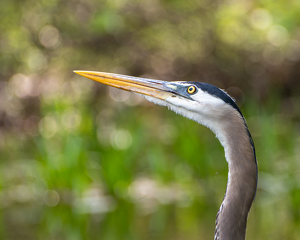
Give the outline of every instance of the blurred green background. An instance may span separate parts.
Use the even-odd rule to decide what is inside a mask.
[[[136,95],[107,87],[74,74],[72,70],[96,70],[166,80],[187,80],[208,82],[226,90],[235,98],[246,118],[255,143],[259,165],[259,184],[255,202],[249,215],[247,239],[299,239],[300,231],[300,1],[238,0],[217,1],[201,0],[14,0],[1,0],[0,9],[0,239],[70,239],[135,240],[165,239],[176,240],[213,239],[215,217],[224,194],[227,180],[227,167],[222,146],[209,130],[162,107],[156,106]]]

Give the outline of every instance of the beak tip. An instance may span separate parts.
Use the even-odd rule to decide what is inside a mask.
[[[85,71],[77,70],[73,70],[73,72],[82,76],[85,76],[85,73],[84,75]]]

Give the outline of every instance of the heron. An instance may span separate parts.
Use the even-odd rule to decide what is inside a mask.
[[[228,164],[228,176],[226,189],[224,197],[216,217],[214,240],[244,240],[246,235],[246,230],[248,215],[256,194],[258,175],[257,163],[254,144],[244,116],[235,102],[226,92],[213,85],[201,82],[179,81],[166,81],[135,77],[111,73],[88,71],[73,71],[82,76],[110,86],[139,94],[149,101],[159,105],[168,107],[169,109],[210,129],[217,137],[224,149],[225,157]]]

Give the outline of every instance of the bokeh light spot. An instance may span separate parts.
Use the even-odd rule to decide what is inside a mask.
[[[46,58],[43,53],[43,52],[37,49],[31,50],[28,56],[27,63],[31,71],[33,71],[33,72],[41,70],[47,67],[48,63]]]
[[[27,76],[23,74],[17,73],[12,76],[9,82],[9,86],[12,91],[17,97],[22,98],[30,97],[34,97],[39,95],[41,89],[39,88],[40,84],[40,79],[37,75],[33,75]]]
[[[39,35],[39,39],[41,44],[47,48],[52,48],[58,45],[60,39],[60,35],[58,30],[54,26],[48,25],[44,27],[43,27],[40,32]]]
[[[80,125],[81,121],[81,114],[79,110],[75,108],[68,108],[64,113],[62,117],[62,121],[63,127],[67,130],[73,129],[78,127]]]
[[[126,149],[130,147],[132,143],[132,137],[129,131],[121,129],[114,131],[111,136],[111,142],[114,148],[121,150],[122,150]]]
[[[50,137],[54,136],[58,129],[58,125],[54,117],[50,116],[47,116],[40,120],[39,125],[39,131],[42,136],[46,138],[50,138]]]
[[[250,18],[252,26],[258,29],[266,29],[271,26],[272,22],[273,21],[272,16],[268,10],[260,8],[256,9],[251,13],[251,14]]]
[[[26,76],[26,75],[18,73],[12,76],[9,82],[10,83],[10,87],[14,94],[18,97],[23,98],[28,96],[31,92],[33,87],[29,77]]]
[[[46,205],[52,207],[56,206],[59,202],[60,198],[58,193],[56,191],[52,190],[47,190],[46,192],[45,190],[44,197],[44,201]]]
[[[285,44],[288,40],[289,36],[287,30],[283,27],[279,25],[275,25],[277,26],[272,26],[270,30],[268,31],[267,36],[269,42],[275,46],[280,46]]]
[[[101,214],[115,210],[117,204],[113,197],[112,197],[108,195],[103,195],[103,194],[100,189],[89,189],[84,192],[82,197],[75,199],[74,204],[75,211],[81,214],[88,214],[86,213],[95,214]]]

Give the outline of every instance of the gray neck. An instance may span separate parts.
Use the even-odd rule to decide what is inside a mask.
[[[252,144],[252,140],[243,118],[238,119],[240,120],[234,122],[230,121],[224,129],[224,133],[219,139],[225,150],[225,154],[229,169],[227,187],[224,199],[217,215],[216,221],[215,240],[244,240],[245,236],[248,213],[250,209],[255,196],[257,181],[257,168],[254,147]]]

